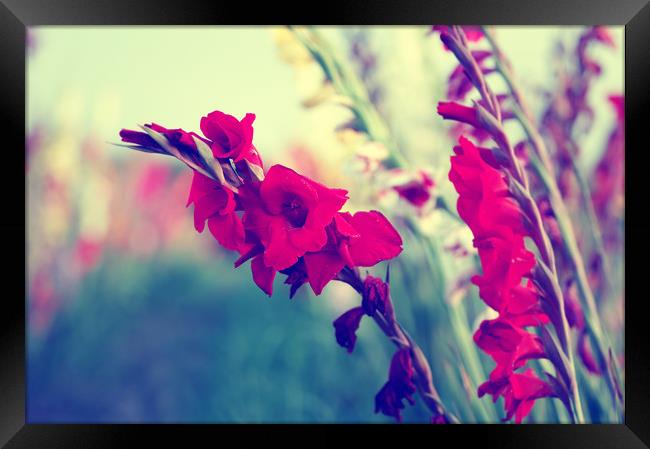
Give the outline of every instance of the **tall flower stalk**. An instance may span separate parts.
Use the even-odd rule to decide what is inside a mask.
[[[441,39],[446,47],[453,52],[481,99],[471,107],[452,102],[438,104],[438,113],[444,118],[464,123],[487,132],[498,148],[491,150],[479,150],[466,140],[462,140],[456,158],[460,167],[454,170],[453,157],[450,178],[460,190],[459,208],[471,208],[460,214],[474,232],[476,238],[486,236],[493,237],[497,225],[509,219],[513,230],[506,238],[507,245],[503,250],[521,252],[521,256],[510,256],[528,258],[529,254],[522,245],[522,236],[530,235],[541,256],[527,269],[513,265],[509,270],[514,269],[532,279],[534,284],[527,293],[519,293],[519,298],[513,297],[514,307],[520,307],[525,296],[539,294],[543,310],[550,320],[555,331],[555,337],[543,326],[543,320],[539,318],[539,329],[544,343],[545,355],[554,365],[557,377],[546,376],[556,388],[555,392],[562,400],[565,395],[565,405],[576,422],[584,422],[584,418],[578,385],[568,323],[565,311],[565,303],[556,268],[555,255],[549,236],[544,228],[541,213],[531,193],[528,175],[503,127],[504,114],[499,97],[492,92],[485,77],[484,71],[468,45],[468,41],[462,28],[455,26],[440,30]],[[497,195],[486,212],[488,218],[472,217],[474,213],[480,213],[481,204],[460,203],[474,198],[473,187],[466,191],[468,187],[462,183],[462,165],[469,163],[493,178],[492,184],[482,186],[484,202],[487,195]],[[492,265],[502,250],[498,250],[496,255],[489,256],[498,240],[482,251],[479,247],[485,273],[479,283],[488,282]],[[491,376],[492,385],[486,385],[484,390],[494,394],[505,394],[498,380],[504,378],[498,354],[493,356],[498,364]],[[483,329],[488,323],[493,328],[494,322],[484,322],[475,337],[478,343],[486,333],[502,341],[516,334],[516,326],[506,334],[494,334],[494,330]],[[495,303],[488,288],[493,288],[494,284],[485,283],[485,293],[481,290],[481,297],[502,314],[507,314],[508,303],[503,302]],[[499,191],[505,187],[509,196],[519,205],[514,210]],[[511,388],[516,391],[515,374],[505,374]],[[498,176],[499,171],[504,174],[508,184],[501,185]],[[522,345],[528,334],[524,331],[518,340]],[[507,365],[509,369],[520,367],[515,358],[515,365]],[[533,342],[529,352],[536,353]],[[482,347],[490,353],[489,344]],[[519,223],[523,217],[524,229]],[[540,162],[550,166],[550,161]],[[525,325],[533,324],[525,319]],[[498,220],[491,225],[490,219]]]
[[[510,64],[496,42],[489,30],[483,26],[482,30],[492,50],[496,69],[506,83],[514,101],[512,106],[514,115],[525,131],[533,149],[529,154],[531,166],[546,190],[561,234],[568,257],[576,276],[576,282],[585,314],[585,324],[595,352],[599,368],[605,375],[614,402],[617,406],[622,406],[623,399],[619,368],[616,360],[612,355],[611,345],[603,327],[601,323],[595,299],[588,281],[587,273],[583,259],[579,249],[569,214],[557,184],[550,156],[543,139],[533,121],[533,117],[521,91],[514,78]]]

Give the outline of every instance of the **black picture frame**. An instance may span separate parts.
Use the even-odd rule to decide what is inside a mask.
[[[9,448],[65,448],[130,447],[137,436],[144,446],[190,447],[225,444],[228,438],[237,437],[237,445],[251,438],[310,444],[338,444],[355,436],[385,441],[389,439],[408,445],[422,438],[433,445],[466,443],[503,448],[641,448],[650,446],[650,370],[647,316],[644,312],[644,257],[650,246],[644,232],[650,225],[643,210],[645,191],[643,156],[648,153],[644,130],[650,101],[650,5],[647,0],[543,0],[488,0],[484,1],[458,0],[452,2],[413,0],[332,1],[281,7],[276,1],[265,6],[241,2],[220,2],[92,0],[2,0],[0,7],[0,53],[3,59],[0,74],[0,133],[3,143],[0,183],[4,196],[0,224],[4,263],[1,271],[3,294],[0,323],[0,443]],[[368,426],[285,426],[138,425],[51,425],[26,423],[25,402],[25,284],[19,280],[26,276],[24,243],[26,218],[24,198],[18,193],[25,162],[19,149],[25,142],[25,117],[26,27],[42,25],[158,25],[257,24],[262,22],[279,23],[362,24],[432,24],[625,25],[625,33],[626,159],[626,199],[632,206],[626,208],[626,280],[627,292],[625,337],[626,345],[626,402],[625,425],[554,425]]]

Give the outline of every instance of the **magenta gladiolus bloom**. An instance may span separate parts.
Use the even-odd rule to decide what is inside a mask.
[[[236,163],[245,159],[252,164],[262,167],[262,161],[256,149],[253,144],[253,123],[255,119],[255,114],[247,113],[241,121],[236,119],[234,116],[218,111],[213,111],[206,116],[202,117],[200,124],[201,130],[206,137],[212,141],[211,148],[215,158],[230,158]]]
[[[364,309],[361,307],[357,307],[347,311],[334,321],[333,325],[335,328],[335,334],[337,342],[340,346],[346,348],[348,353],[352,353],[357,339],[356,332],[364,315]]]
[[[419,172],[419,179],[414,180],[402,185],[400,185],[393,187],[400,197],[407,201],[417,208],[421,208],[433,197],[431,192],[435,184],[432,178],[427,174],[423,172]]]
[[[334,279],[344,267],[373,266],[382,261],[396,257],[402,250],[402,239],[387,219],[378,211],[360,212],[353,214],[338,212],[348,198],[345,190],[328,188],[280,165],[274,165],[269,171],[263,181],[245,185],[241,189],[240,201],[244,212],[243,217],[244,228],[255,243],[239,251],[242,255],[238,264],[254,257],[253,271],[254,279],[263,281],[263,290],[269,294],[272,290],[270,284],[275,272],[281,271],[292,278],[286,282],[292,285],[293,294],[303,283],[308,282],[315,294],[319,295],[327,283]]]
[[[378,277],[368,275],[364,281],[363,289],[362,306],[365,312],[369,316],[373,316],[376,310],[383,314],[385,313],[388,307],[388,300],[389,291],[388,284]]]
[[[480,123],[476,109],[472,107],[465,106],[455,102],[438,102],[437,113],[445,119],[466,123],[476,128],[483,128],[483,125]]]
[[[375,413],[380,412],[388,416],[393,416],[397,421],[402,422],[401,410],[405,408],[403,401],[406,400],[411,404],[415,404],[412,396],[416,390],[416,386],[414,380],[415,372],[411,358],[410,350],[407,348],[402,348],[393,355],[389,372],[389,379],[377,394],[375,398]]]
[[[245,228],[256,235],[264,247],[264,265],[275,270],[282,270],[291,266],[308,251],[319,251],[327,242],[326,227],[347,200],[347,191],[339,189],[330,189],[303,176],[290,169],[280,165],[276,165],[271,168],[262,182],[245,187],[244,212],[243,220]]]
[[[235,212],[236,204],[233,192],[215,181],[195,171],[187,204],[194,204],[194,222],[196,230],[201,233],[204,229],[206,219],[211,233],[221,245],[230,250],[237,250],[244,241],[244,229],[240,218]]]

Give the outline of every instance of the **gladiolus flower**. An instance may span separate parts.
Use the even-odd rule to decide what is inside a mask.
[[[420,208],[426,204],[432,197],[431,191],[435,184],[432,178],[424,172],[420,172],[419,177],[421,179],[414,180],[402,185],[395,186],[393,188],[399,195],[402,198],[418,208]]]
[[[516,369],[524,365],[528,359],[537,358],[543,358],[545,355],[542,343],[540,339],[534,335],[518,327],[506,319],[500,318],[492,320],[487,320],[483,321],[474,336],[474,340],[477,345],[494,359],[497,364],[507,366],[511,369]]]
[[[358,212],[353,215],[349,213],[338,213],[326,229],[328,240],[326,245],[319,251],[305,253],[304,258],[309,282],[315,294],[320,294],[325,285],[336,276],[338,272],[346,266],[353,268],[358,266],[367,267],[373,266],[382,261],[394,258],[402,251],[402,241],[399,234],[385,217],[377,211]]]
[[[155,140],[145,132],[141,132],[133,130],[125,129],[121,129],[119,134],[123,142],[130,143],[144,147],[156,147],[158,146]]]
[[[608,138],[605,149],[592,174],[594,188],[592,192],[592,200],[603,231],[603,238],[607,246],[619,247],[623,237],[622,232],[622,223],[624,208],[624,202],[625,166],[624,162],[625,154],[625,130],[624,97],[620,96],[610,96],[609,100],[616,110],[617,120]]]
[[[199,233],[203,232],[206,219],[211,233],[221,245],[230,250],[237,250],[244,240],[244,229],[240,218],[235,212],[236,204],[233,192],[216,181],[195,171],[193,178],[187,205],[194,204],[194,222],[195,228]]]
[[[520,424],[532,409],[536,400],[545,397],[554,397],[556,396],[550,385],[538,378],[532,370],[533,369],[529,369],[522,373],[503,374],[506,372],[495,370],[490,376],[490,380],[479,386],[478,392],[478,396],[481,397],[486,394],[492,395],[494,403],[501,395],[504,399],[504,407],[506,414],[504,421],[510,420],[514,415],[516,424]]]
[[[214,111],[201,119],[201,129],[207,138],[178,129],[168,129],[156,124],[145,125],[147,129],[162,135],[178,151],[172,151],[154,134],[122,129],[120,134],[123,141],[138,146],[140,150],[169,154],[179,159],[195,170],[187,204],[194,204],[194,222],[197,232],[203,232],[206,222],[212,234],[224,248],[239,252],[235,268],[250,260],[253,280],[267,295],[272,296],[274,278],[279,270],[287,276],[285,283],[291,286],[290,296],[293,297],[300,286],[308,282],[318,296],[327,283],[342,274],[343,268],[368,267],[397,256],[403,250],[401,237],[386,218],[377,211],[359,212],[352,214],[338,212],[348,199],[346,190],[328,188],[286,167],[279,165],[272,166],[264,177],[261,171],[262,163],[252,142],[254,114],[248,114],[241,120],[219,111]],[[206,155],[199,139],[211,149],[212,155]],[[212,173],[216,180],[203,174],[203,168]]]
[[[592,42],[599,42],[610,48],[615,47],[615,42],[606,27],[600,26],[596,26],[591,28],[580,36],[577,48],[578,57],[582,72],[590,72],[598,76],[602,71],[600,64],[598,63],[588,55],[587,50]]]
[[[402,421],[401,411],[405,408],[403,401],[404,398],[398,396],[397,393],[390,382],[387,382],[375,396],[375,413],[381,412],[385,415],[394,417],[398,422]]]
[[[534,401],[543,397],[556,397],[555,393],[550,385],[540,380],[530,368],[522,373],[514,373],[498,365],[492,372],[488,381],[482,384],[478,388],[478,397],[480,398],[487,394],[491,395],[493,402],[497,401],[499,397],[504,397],[504,408],[506,415],[503,421],[511,419],[514,415],[517,424],[521,423],[524,418],[529,414],[534,405]]]
[[[355,307],[357,308],[350,309],[333,322],[333,326],[335,327],[335,334],[337,342],[340,346],[346,348],[348,353],[352,353],[357,339],[356,332],[364,315],[364,311],[363,307]]]
[[[587,41],[598,41],[610,47],[615,47],[615,43],[611,34],[607,27],[603,26],[594,26],[587,31],[582,37]]]
[[[358,212],[354,214],[337,212],[347,199],[345,190],[327,188],[285,167],[277,165],[272,167],[263,181],[244,185],[240,189],[240,204],[244,211],[243,222],[250,243],[240,251],[242,255],[236,264],[237,266],[249,259],[254,259],[253,269],[254,279],[264,281],[260,286],[267,294],[271,295],[271,274],[280,271],[289,276],[286,281],[291,286],[291,297],[303,283],[309,282],[315,294],[319,295],[327,283],[335,278],[345,266],[352,268],[359,266],[368,267],[397,256],[402,250],[402,239],[387,219],[378,211]]]
[[[201,130],[206,137],[212,141],[211,146],[214,157],[219,158],[231,158],[235,163],[244,160],[261,167],[262,163],[260,156],[252,142],[253,138],[253,123],[255,119],[255,114],[247,113],[241,121],[236,119],[234,116],[218,111],[214,111],[201,118],[200,126]]]
[[[458,213],[477,237],[493,234],[497,230],[509,229],[521,234],[526,231],[523,213],[509,193],[508,186],[503,175],[498,169],[499,165],[490,150],[477,148],[473,143],[461,136],[459,141],[460,145],[454,148],[456,155],[451,157],[451,170],[448,177],[459,193],[459,198],[457,204]]]
[[[530,368],[521,374],[516,373],[510,376],[510,390],[504,395],[505,399],[505,407],[507,414],[505,419],[508,420],[514,415],[516,423],[521,423],[524,418],[528,415],[534,406],[535,400],[545,397],[553,397],[554,393],[549,385],[538,378]]]
[[[273,268],[269,267],[265,264],[262,256],[258,256],[251,260],[251,268],[254,282],[269,296],[272,296],[273,282],[277,273]]]
[[[375,398],[375,413],[380,412],[388,416],[393,416],[397,421],[402,422],[401,410],[405,408],[403,401],[405,398],[412,406],[414,403],[412,396],[416,390],[416,386],[414,382],[415,371],[413,365],[409,348],[402,348],[393,355],[389,372],[389,377],[388,381],[377,394]]]
[[[308,282],[307,274],[303,258],[300,258],[298,262],[290,267],[280,272],[287,275],[284,283],[290,286],[290,299],[292,299],[295,294],[300,287],[304,284]]]
[[[381,279],[380,278],[368,275],[364,281],[363,289],[362,306],[365,312],[368,316],[372,316],[377,310],[383,314],[387,309],[387,305],[389,290],[388,284]]]
[[[454,102],[439,102],[437,108],[437,113],[443,117],[444,119],[456,121],[468,124],[476,128],[483,128],[483,126],[479,120],[477,112],[475,108],[467,106]]]
[[[480,27],[476,26],[463,26],[462,28],[469,42],[476,42],[482,39],[483,35],[482,31],[481,31]]]
[[[522,312],[522,302],[528,307],[536,301],[537,293],[531,286],[525,287],[521,286],[521,279],[531,271],[535,264],[534,254],[525,248],[523,237],[506,231],[503,236],[497,236],[486,238],[476,238],[475,243],[484,273],[473,277],[472,282],[478,286],[481,298],[491,307],[501,313],[505,313],[517,311]]]
[[[326,227],[347,200],[347,191],[339,189],[330,189],[303,176],[290,169],[280,165],[273,165],[263,181],[254,185],[244,186],[241,192],[244,196],[245,210],[243,218],[244,227],[257,235],[264,248],[264,265],[275,270],[282,270],[291,266],[308,251],[319,251],[327,242]]]

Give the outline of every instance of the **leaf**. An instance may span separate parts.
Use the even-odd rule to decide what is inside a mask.
[[[571,388],[572,384],[572,379],[570,365],[568,358],[564,353],[557,338],[547,329],[547,326],[540,326],[541,338],[550,360],[560,375],[567,386],[567,388]]]
[[[157,144],[161,146],[167,153],[181,160],[180,153],[174,146],[172,146],[164,135],[146,126],[138,125],[144,131],[151,137],[155,140]]]
[[[107,142],[111,145],[130,149],[142,152],[149,153],[166,155],[171,156],[169,153],[162,151],[159,149],[155,149],[147,147],[140,146],[138,145],[134,145],[118,143],[115,143]]]
[[[175,157],[179,160],[184,163],[189,167],[197,171],[206,176],[211,177],[209,173],[207,172],[201,167],[197,165],[193,162],[184,157],[178,149],[169,143],[167,139],[163,134],[159,133],[148,127],[139,125],[141,129],[142,129],[148,134],[169,154]]]
[[[563,404],[571,416],[572,419],[575,423],[575,418],[573,410],[571,406],[570,397],[570,393],[568,388],[566,384],[560,379],[554,376],[547,372],[544,372],[553,391]]]
[[[230,185],[226,182],[223,170],[218,160],[214,158],[211,150],[205,142],[193,135],[192,137],[195,143],[197,149],[206,166],[213,176],[212,177],[220,181],[222,185]]]
[[[249,169],[254,176],[260,181],[264,180],[264,173],[262,167],[261,167],[246,160],[247,161],[245,161]]]

